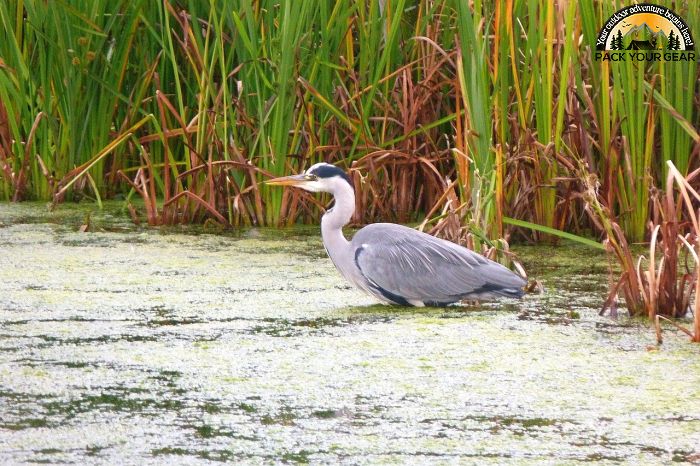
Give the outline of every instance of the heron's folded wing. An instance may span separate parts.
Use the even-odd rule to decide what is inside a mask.
[[[441,302],[452,302],[469,295],[518,295],[520,289],[524,284],[524,280],[504,267],[462,247],[403,226],[390,224],[375,224],[362,229],[353,240],[356,264],[369,282],[378,288],[408,300],[415,300]]]

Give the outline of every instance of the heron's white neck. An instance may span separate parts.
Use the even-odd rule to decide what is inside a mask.
[[[349,222],[354,212],[355,206],[355,196],[353,188],[344,180],[340,178],[335,178],[331,193],[334,197],[334,206],[323,215],[321,222],[321,228],[324,244],[328,252],[341,250],[349,244],[342,232],[342,227]]]

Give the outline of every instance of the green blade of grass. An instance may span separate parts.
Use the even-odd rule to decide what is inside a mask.
[[[605,245],[590,239],[564,231],[522,220],[515,219],[507,217],[503,217],[503,222],[515,226],[526,228],[532,230],[539,231],[554,236],[574,241],[599,250],[605,250]]]

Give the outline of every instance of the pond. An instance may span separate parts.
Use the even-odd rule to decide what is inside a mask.
[[[233,462],[258,463],[413,463],[536,464],[544,461],[649,464],[700,462],[700,347],[669,327],[660,347],[646,322],[597,316],[609,281],[605,255],[579,246],[515,246],[530,275],[544,283],[545,293],[473,306],[417,309],[383,306],[347,285],[327,258],[316,227],[287,230],[250,229],[231,232],[191,228],[134,228],[116,203],[100,211],[93,206],[61,206],[51,214],[40,204],[0,205],[0,464],[23,462],[133,464]],[[91,230],[82,234],[79,229],[87,212],[91,212]]]

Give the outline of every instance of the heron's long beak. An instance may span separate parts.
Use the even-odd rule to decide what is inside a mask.
[[[294,175],[275,178],[265,181],[265,184],[279,186],[297,186],[304,183],[307,180],[303,174],[299,175]]]

